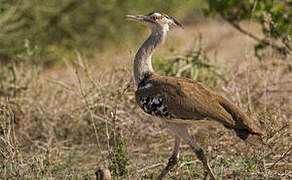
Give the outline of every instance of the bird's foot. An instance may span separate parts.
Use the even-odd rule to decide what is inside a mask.
[[[169,159],[167,166],[163,169],[161,173],[158,177],[158,180],[164,179],[163,178],[178,162],[178,157],[176,156],[171,156]]]

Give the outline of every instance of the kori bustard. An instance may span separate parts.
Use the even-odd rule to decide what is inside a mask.
[[[155,73],[152,67],[151,59],[153,52],[159,45],[163,43],[170,28],[176,26],[183,27],[179,22],[172,17],[162,13],[156,12],[145,15],[126,15],[125,18],[129,20],[133,20],[146,25],[151,28],[152,33],[139,49],[135,56],[134,63],[134,74],[137,90],[135,94],[137,103],[144,112],[159,117],[165,121],[169,129],[176,135],[173,153],[169,160],[167,165],[162,171],[158,178],[161,179],[174,167],[178,160],[180,143],[182,139],[189,145],[203,165],[211,179],[216,179],[210,167],[202,149],[195,143],[188,133],[187,128],[188,125],[184,122],[196,121],[205,119],[212,120],[222,123],[226,128],[234,130],[237,136],[242,139],[254,144],[261,142],[261,137],[263,133],[247,115],[236,106],[228,100],[217,94],[213,91],[203,84],[186,78],[161,76]]]

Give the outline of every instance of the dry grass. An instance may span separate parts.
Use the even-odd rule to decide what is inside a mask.
[[[117,179],[149,179],[156,176],[166,163],[170,155],[174,139],[159,120],[144,114],[137,106],[134,99],[135,87],[129,62],[119,65],[108,72],[104,72],[94,65],[88,65],[85,59],[77,56],[78,62],[74,65],[69,65],[65,67],[46,70],[23,65],[7,67],[1,67],[0,100],[0,176],[4,179],[95,179],[94,173],[98,167],[109,167]],[[156,57],[184,52],[188,48],[179,46],[191,35],[196,35],[198,26],[203,35],[204,45],[213,63],[225,76],[228,82],[218,81],[216,89],[223,95],[230,99],[247,112],[267,134],[266,141],[268,145],[264,147],[251,147],[238,139],[233,133],[216,124],[205,122],[193,127],[190,132],[207,153],[208,157],[217,177],[221,179],[287,179],[292,178],[292,144],[291,121],[292,113],[291,88],[292,84],[291,59],[285,61],[278,59],[276,55],[271,54],[264,60],[260,62],[254,57],[251,48],[253,42],[236,32],[232,28],[217,22],[210,22],[200,25],[185,27],[186,35],[181,35],[181,30],[175,31],[166,45]],[[204,174],[201,164],[186,144],[181,147],[181,156],[179,165],[168,175],[168,179],[202,179]],[[215,37],[221,37],[221,45],[218,45]],[[171,53],[167,50],[177,48],[175,53]],[[132,53],[126,57],[124,59],[133,59]],[[211,28],[217,28],[216,32],[210,32]],[[178,42],[176,48],[171,42]]]

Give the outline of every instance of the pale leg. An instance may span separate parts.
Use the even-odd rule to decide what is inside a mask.
[[[203,151],[192,139],[188,133],[186,126],[181,124],[173,123],[168,123],[168,128],[172,130],[175,134],[186,142],[192,149],[195,153],[198,158],[202,163],[204,167],[207,171],[212,180],[214,180],[216,179],[208,163],[205,155]]]
[[[160,180],[177,164],[179,157],[179,151],[180,139],[177,135],[175,138],[175,142],[173,151],[172,155],[169,159],[167,166],[165,167],[161,173],[158,178]]]

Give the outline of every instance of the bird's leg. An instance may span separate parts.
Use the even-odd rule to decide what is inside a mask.
[[[209,165],[207,161],[207,159],[202,149],[193,141],[191,137],[188,133],[186,126],[186,125],[179,124],[175,123],[167,123],[168,127],[179,137],[183,139],[192,149],[195,153],[198,158],[202,163],[204,167],[207,171],[212,180],[216,180],[216,179],[212,170]]]
[[[202,163],[205,169],[206,169],[212,180],[215,180],[216,179],[212,171],[212,170],[209,165],[205,155],[203,151],[195,142],[191,141],[189,142],[188,143],[192,149],[196,154],[198,158]]]
[[[175,142],[173,151],[172,155],[169,159],[167,166],[165,167],[161,173],[158,178],[160,180],[177,164],[179,157],[179,151],[180,141],[181,141],[179,137],[177,135],[175,138]]]

